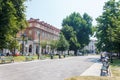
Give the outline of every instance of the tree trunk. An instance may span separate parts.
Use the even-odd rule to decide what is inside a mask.
[[[59,59],[61,59],[61,50],[58,56],[59,56]]]
[[[40,56],[38,52],[37,55],[38,61],[40,58]]]
[[[118,53],[119,57],[118,57],[120,60],[120,52]]]
[[[63,51],[62,50],[62,55],[64,55]]]
[[[71,55],[69,53],[69,49],[68,51],[68,55]]]
[[[117,53],[117,57],[119,58],[119,53]]]
[[[74,55],[77,56],[77,50],[74,50]]]

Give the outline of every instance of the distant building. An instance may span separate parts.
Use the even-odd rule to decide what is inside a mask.
[[[96,32],[94,32],[93,36],[90,37],[90,41],[88,45],[84,47],[84,50],[86,50],[90,52],[91,53],[95,53],[96,52],[96,48],[95,44],[97,43]]]
[[[59,37],[60,30],[49,24],[44,22],[45,21],[39,21],[39,19],[35,19],[31,18],[32,19],[28,20],[29,24],[29,26],[26,30],[26,33],[30,39],[31,39],[35,42],[38,41],[39,37],[39,33],[40,35],[40,40],[47,40],[45,41],[52,40],[57,40]]]
[[[21,35],[25,33],[27,40],[28,41],[23,42],[23,40],[19,41],[21,45],[21,47],[23,43],[25,45],[24,50],[24,52],[29,53],[30,53],[34,54],[38,52],[39,48],[39,40],[40,42],[43,41],[49,42],[51,40],[58,40],[59,38],[60,29],[57,28],[49,24],[44,22],[45,21],[39,21],[41,20],[37,19],[30,18],[30,20],[28,20],[29,26],[23,31],[25,32],[22,32],[20,31],[17,36],[20,37],[21,37]],[[22,48],[21,50],[23,50]]]

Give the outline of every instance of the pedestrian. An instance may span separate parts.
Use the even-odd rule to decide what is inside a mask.
[[[105,57],[104,52],[101,52],[101,61],[103,61]]]
[[[10,56],[9,52],[7,52],[6,56]]]

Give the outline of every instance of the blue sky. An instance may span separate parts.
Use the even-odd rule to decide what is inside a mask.
[[[27,19],[30,19],[31,17],[34,18],[38,18],[42,21],[48,22],[47,23],[52,25],[60,29],[62,28],[61,24],[63,19],[67,16],[74,12],[79,12],[82,16],[84,12],[85,14],[85,12],[93,18],[93,25],[96,25],[95,17],[96,18],[101,15],[103,10],[104,2],[109,1],[107,0],[32,0],[28,2],[26,2],[27,9],[26,10],[26,15]]]

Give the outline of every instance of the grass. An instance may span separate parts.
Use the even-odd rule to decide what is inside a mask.
[[[15,56],[14,59],[15,62],[20,62],[25,61],[25,57],[23,56]]]
[[[14,57],[14,62],[22,62],[26,60],[26,57],[24,56],[14,56],[13,59]],[[37,55],[35,55],[33,56],[34,60],[37,60],[38,56],[37,58]],[[0,62],[1,64],[1,59]],[[6,55],[6,57],[7,57],[7,56]]]
[[[27,57],[23,56],[15,56],[14,59],[15,62],[21,62],[25,61],[25,58]],[[40,59],[45,59],[49,57],[46,55],[42,55],[42,57],[40,57]],[[38,58],[38,57],[39,56],[35,55],[33,56],[34,60],[37,60]]]
[[[26,57],[24,56],[14,56],[14,61],[17,62],[22,62],[26,60]],[[41,60],[46,59],[51,59],[50,55],[48,54],[44,54],[46,55],[42,55],[40,58]],[[53,58],[54,59],[58,59],[60,57],[58,55],[54,55]],[[33,56],[34,60],[37,60],[39,58],[37,57],[39,56],[35,55]],[[61,58],[64,58],[62,55]],[[0,62],[1,64],[1,59]],[[66,57],[68,57],[67,55]]]
[[[64,80],[120,80],[120,77],[103,77],[91,76],[78,76],[74,77],[66,79]]]
[[[23,56],[14,56],[14,61],[17,62],[22,62],[26,60],[25,58],[27,57]],[[37,58],[37,55],[35,55],[33,56],[34,60],[37,60],[38,56]]]
[[[111,68],[112,76],[119,77],[120,77],[120,59],[114,59],[113,62],[110,67]]]

